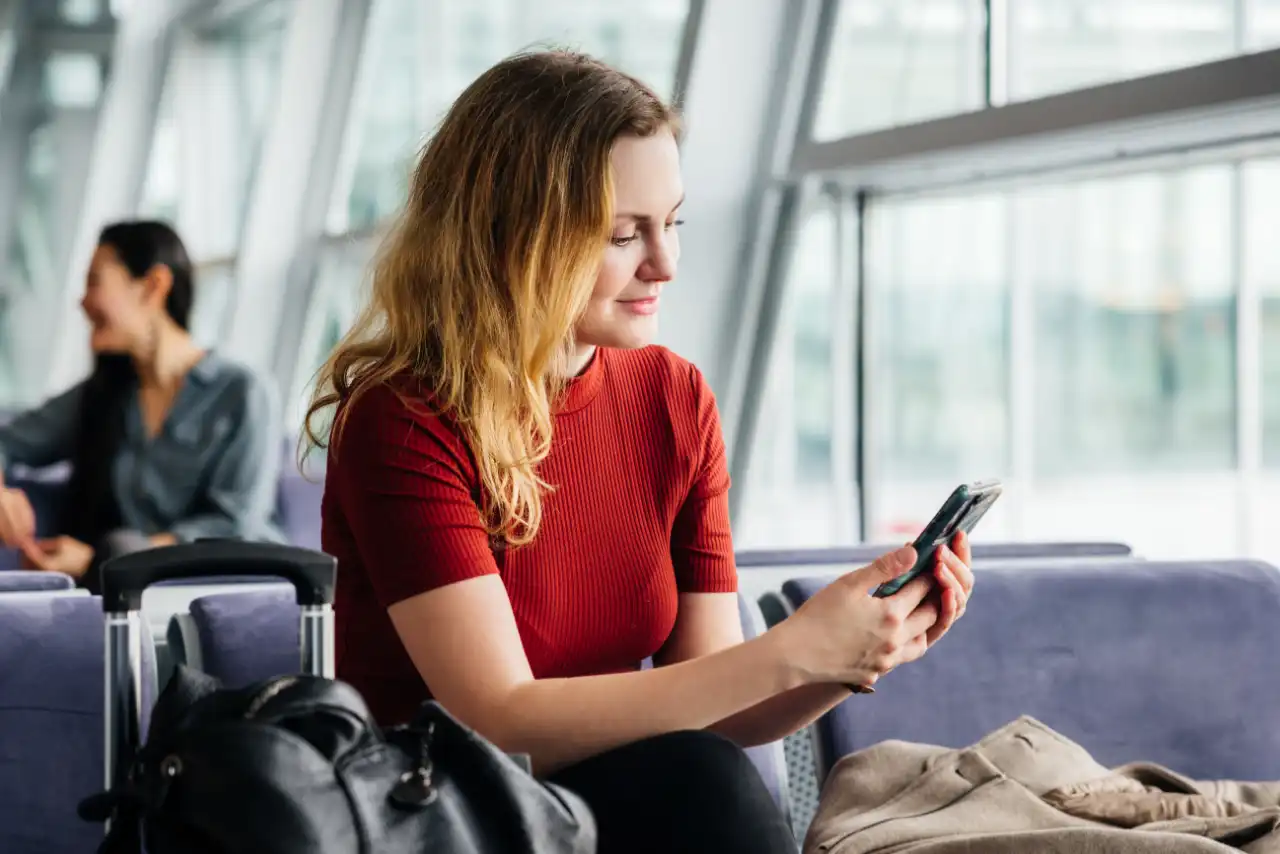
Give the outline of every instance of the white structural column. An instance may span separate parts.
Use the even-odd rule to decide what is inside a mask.
[[[263,141],[241,238],[227,352],[260,370],[273,373],[282,390],[288,390],[314,278],[315,262],[335,181],[371,0],[309,0],[294,4],[286,29],[278,101]]]
[[[53,305],[55,316],[49,318],[50,327],[57,330],[47,385],[50,391],[64,387],[86,372],[89,362],[84,320],[75,309],[81,293],[84,268],[91,256],[99,229],[108,221],[135,215],[143,187],[176,20],[188,5],[187,0],[134,0],[123,7],[112,49],[111,70],[100,106],[92,155],[78,213],[68,225],[71,247],[61,266],[62,293]]]
[[[813,0],[704,0],[690,5],[691,44],[681,57],[681,100],[688,121],[682,163],[687,194],[679,279],[665,291],[660,341],[700,366],[719,397],[728,441],[735,437],[741,382],[735,383],[734,364],[746,358],[755,344],[754,335],[741,333],[760,297],[762,254],[759,250],[761,214],[769,207],[765,197],[772,176],[779,171],[779,146],[789,149],[794,125],[787,121],[796,62],[802,59],[819,4]]]

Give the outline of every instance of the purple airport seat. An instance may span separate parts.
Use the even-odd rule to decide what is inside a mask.
[[[1198,779],[1266,780],[1280,778],[1280,679],[1275,678],[1276,650],[1280,648],[1280,570],[1265,563],[1248,561],[1136,562],[1038,564],[1033,572],[1010,565],[981,569],[967,614],[927,656],[884,677],[873,697],[853,697],[822,718],[814,729],[819,779],[840,758],[889,738],[954,747],[965,746],[1021,715],[1030,715],[1078,742],[1108,767],[1136,760],[1155,761]],[[786,582],[783,593],[796,607],[824,586],[828,579],[801,578]]]
[[[0,593],[64,591],[74,589],[74,580],[64,573],[0,568]]]
[[[85,595],[0,595],[0,734],[0,850],[7,854],[79,854],[97,849],[103,835],[103,827],[78,820],[76,810],[79,800],[102,789],[104,782],[104,620],[101,598]],[[155,694],[155,651],[144,628],[142,650],[144,728]]]
[[[738,569],[812,566],[826,566],[855,568],[901,546],[892,544],[876,545],[861,544],[853,546],[795,549],[746,550],[737,552],[735,558]],[[1133,556],[1132,548],[1128,544],[1113,542],[978,542],[972,544],[974,561],[1001,561],[1046,558],[1124,558]]]
[[[320,550],[321,516],[321,502],[323,497],[324,485],[322,476],[313,474],[306,477],[294,470],[289,470],[279,479],[277,495],[277,520],[288,541],[295,545],[316,550]]]

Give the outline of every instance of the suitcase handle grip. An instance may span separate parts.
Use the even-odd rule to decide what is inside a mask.
[[[101,586],[104,612],[140,611],[143,590],[158,582],[230,575],[283,578],[294,585],[299,606],[332,605],[337,561],[332,556],[316,551],[287,545],[230,540],[202,540],[193,543],[162,547],[121,555],[104,562],[101,568]]]

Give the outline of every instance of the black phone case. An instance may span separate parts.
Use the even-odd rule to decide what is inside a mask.
[[[891,596],[912,580],[932,568],[938,546],[950,542],[956,532],[963,530],[968,535],[1001,493],[1002,487],[999,481],[991,480],[961,485],[954,490],[913,544],[917,554],[916,563],[910,570],[894,579],[879,586],[872,595],[882,597]],[[976,513],[974,508],[980,508]]]

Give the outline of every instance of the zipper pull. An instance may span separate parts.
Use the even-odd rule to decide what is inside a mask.
[[[416,768],[403,774],[389,796],[394,803],[405,808],[422,808],[430,805],[438,799],[438,792],[433,783],[433,764],[430,757],[431,742],[434,734],[434,723],[428,725],[426,732],[421,734],[419,742],[419,762]]]

